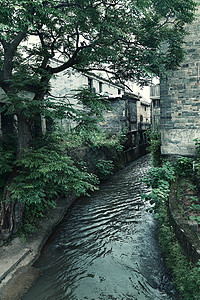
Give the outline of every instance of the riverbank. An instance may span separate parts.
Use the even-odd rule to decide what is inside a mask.
[[[195,221],[190,220],[190,215],[198,215],[194,209],[192,205],[192,199],[196,199],[194,200],[199,202],[199,194],[194,192],[193,190],[188,188],[188,186],[192,186],[192,184],[189,180],[185,180],[182,184],[178,182],[173,183],[171,187],[171,192],[169,198],[169,213],[170,221],[174,229],[177,239],[183,250],[185,254],[192,263],[195,264],[199,261],[200,257],[200,237],[199,224]]]
[[[38,225],[38,230],[31,236],[24,241],[21,240],[20,237],[16,237],[0,248],[1,265],[0,272],[0,300],[13,300],[20,299],[31,286],[32,286],[36,279],[40,274],[40,270],[36,269],[32,267],[33,263],[38,259],[41,250],[54,228],[58,225],[63,218],[67,210],[76,198],[77,197],[73,196],[66,199],[58,199],[56,208],[48,213],[45,217],[41,219]]]

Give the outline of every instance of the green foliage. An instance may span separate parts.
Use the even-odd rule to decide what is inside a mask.
[[[72,130],[63,134],[62,135],[64,144],[66,145],[66,148],[72,148],[78,146],[90,146],[99,149],[103,147],[109,149],[113,152],[121,152],[123,149],[123,144],[126,138],[126,134],[122,132],[117,134],[118,135],[111,135],[108,133],[104,133],[99,130],[88,130],[84,129],[86,130],[81,130],[80,132],[76,132],[76,130]]]
[[[60,195],[63,196],[67,196],[71,193],[75,193],[76,195],[87,194],[88,189],[93,190],[98,182],[97,178],[93,175],[88,173],[85,169],[80,170],[76,167],[71,159],[65,154],[57,150],[48,149],[48,147],[43,147],[36,150],[32,149],[33,150],[23,154],[23,156],[15,163],[19,170],[14,182],[10,185],[9,190],[11,191],[13,198],[18,201],[31,204],[31,203],[40,204],[44,199],[50,204],[53,199]]]
[[[126,134],[124,132],[120,132],[116,135],[112,135],[108,133],[104,133],[100,132],[99,133],[95,132],[97,133],[92,133],[92,135],[90,137],[91,142],[94,147],[98,148],[105,147],[108,149],[109,149],[114,152],[119,152],[123,151],[123,144],[126,138]]]
[[[66,197],[71,194],[82,195],[87,195],[89,190],[96,190],[99,181],[96,175],[88,173],[86,167],[75,164],[70,157],[65,154],[65,146],[62,135],[50,134],[36,143],[35,143],[33,148],[23,154],[15,163],[15,168],[17,171],[17,175],[12,183],[8,187],[9,190],[12,196],[12,201],[19,201],[25,203],[22,226],[24,232],[33,231],[36,225],[36,220],[44,215],[44,213],[50,209],[55,207],[57,197],[61,196]]]
[[[97,174],[100,179],[103,180],[108,178],[109,176],[110,175],[114,173],[112,172],[114,168],[113,161],[109,160],[99,160],[96,165]]]
[[[191,158],[185,157],[181,157],[177,159],[174,165],[176,172],[178,176],[191,178],[191,177],[193,173],[193,159]]]
[[[192,178],[194,174],[193,167],[193,160],[185,157],[181,157],[173,165],[168,162],[164,164],[159,168],[152,168],[145,179],[146,184],[152,187],[151,193],[143,196],[154,206],[149,210],[155,213],[155,217],[159,220],[158,235],[161,246],[166,259],[167,264],[171,270],[175,284],[181,299],[191,300],[192,299],[199,299],[200,291],[200,263],[194,265],[188,261],[177,241],[173,228],[170,223],[168,213],[168,200],[170,189],[170,183],[175,180],[177,175],[183,179],[188,178]],[[191,203],[190,208],[194,215],[190,215],[189,219],[195,221],[200,225],[200,218],[198,215],[200,208],[197,196],[190,196],[189,199]],[[200,142],[196,140],[197,146],[197,163],[200,158]],[[187,188],[193,192],[197,190],[196,185],[187,184]]]
[[[196,153],[195,162],[194,166],[197,174],[197,179],[199,184],[200,178],[200,139],[196,138],[198,139],[193,140],[195,141],[196,149]]]
[[[8,150],[2,149],[4,148],[0,146],[0,175],[3,175],[11,172],[13,167],[13,163],[15,159],[15,154],[12,150]]]
[[[14,89],[23,90],[25,86],[35,86],[44,92],[49,90],[48,83],[51,76],[70,68],[78,70],[107,70],[113,78],[125,80],[131,79],[138,80],[141,85],[150,79],[152,72],[157,73],[165,68],[175,68],[180,62],[183,57],[182,45],[185,32],[184,24],[192,22],[194,16],[195,2],[191,0],[181,0],[167,1],[164,6],[160,0],[136,1],[122,1],[121,5],[114,1],[111,6],[109,1],[86,0],[82,1],[73,0],[69,1],[37,0],[32,1],[22,0],[0,0],[0,37],[2,58],[9,53],[13,64],[8,73],[4,72],[8,60],[0,59],[0,66],[3,71],[1,79],[3,84],[7,80],[12,81]],[[55,66],[50,64],[50,60],[57,57],[58,52],[60,57]],[[167,51],[162,51],[162,42],[167,42]],[[6,50],[6,45],[12,48],[12,53]],[[175,22],[171,22],[169,17],[173,14]],[[31,39],[32,44],[23,43]],[[132,40],[133,35],[136,42]],[[5,78],[9,74],[9,78]]]
[[[148,139],[150,144],[148,148],[148,149],[151,153],[152,160],[153,166],[160,166],[161,164],[161,136],[159,128],[155,128],[153,131],[153,129],[149,129],[147,132]]]
[[[1,141],[0,146],[0,193],[2,193],[7,181],[10,174],[12,172],[13,166],[15,159],[15,150],[16,152],[15,145],[10,144],[8,148],[7,143]],[[11,139],[12,141],[12,136]]]
[[[148,210],[155,213],[155,218],[162,222],[163,219],[162,208],[168,205],[168,199],[170,191],[170,183],[175,180],[175,170],[171,163],[167,162],[166,163],[161,166],[163,167],[157,167],[151,168],[147,175],[144,179],[143,181],[148,185],[146,186],[152,187],[152,191],[148,194],[142,194],[142,198],[143,198],[147,201],[149,201],[152,206]]]
[[[199,224],[200,224],[200,216],[196,216],[193,215],[189,216],[189,218],[190,220],[195,221]],[[199,213],[199,208],[198,211]]]
[[[160,167],[155,167],[151,168],[144,180],[145,183],[153,188],[155,188],[159,187],[160,183],[160,182],[165,181],[170,183],[175,180],[175,170],[171,163],[170,162],[166,162]]]
[[[200,266],[198,263],[196,266],[189,262],[183,252],[181,248],[176,239],[173,229],[170,225],[168,215],[167,206],[163,210],[163,215],[164,217],[162,222],[162,226],[159,227],[158,231],[158,235],[162,250],[165,255],[167,264],[171,270],[173,277],[175,283],[181,299],[189,300],[194,299],[198,300],[200,293]]]
[[[198,202],[199,200],[197,196],[190,196],[189,198],[190,202]],[[190,190],[191,190],[191,189],[190,188]],[[193,190],[194,192],[194,189]]]
[[[38,230],[38,220],[44,217],[45,217],[46,213],[50,211],[56,207],[56,202],[52,200],[53,201],[46,201],[46,199],[44,199],[39,203],[26,203],[23,213],[22,219],[20,224],[19,231],[17,234],[21,237],[22,240],[25,240],[27,236],[31,235],[32,234]]]
[[[153,205],[150,211],[155,212],[155,216],[159,221],[158,236],[167,264],[171,270],[176,287],[180,295],[180,298],[188,300],[193,299],[199,299],[200,289],[200,265],[198,264],[195,266],[188,261],[176,239],[174,231],[169,221],[168,210],[168,200],[170,189],[170,183],[175,180],[177,174],[184,176],[191,174],[191,160],[180,158],[175,164],[174,166],[168,162],[164,164],[159,168],[152,168],[145,179],[147,185],[152,187],[151,193],[142,196]],[[200,208],[196,201],[197,200],[195,196],[191,196],[190,200],[194,202],[192,205],[192,209],[198,212]],[[191,216],[190,219],[200,223],[200,220],[198,216]],[[190,187],[194,189],[194,186]]]

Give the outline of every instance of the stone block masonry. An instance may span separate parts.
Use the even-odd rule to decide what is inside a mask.
[[[199,261],[200,257],[200,242],[199,235],[196,231],[196,229],[195,225],[191,225],[189,221],[184,218],[181,214],[177,199],[177,188],[176,183],[173,183],[171,187],[171,192],[169,198],[169,215],[171,223],[175,231],[176,236],[185,254],[188,258],[189,260],[195,264]]]
[[[197,16],[195,21],[187,27],[189,34],[185,39],[185,46],[186,55],[184,61],[178,70],[170,72],[167,76],[163,76],[161,80],[161,91],[160,95],[161,111],[161,130],[162,144],[161,151],[163,155],[178,155],[191,156],[195,155],[195,143],[193,139],[200,138],[200,51],[199,47],[200,43],[200,7],[197,12]]]

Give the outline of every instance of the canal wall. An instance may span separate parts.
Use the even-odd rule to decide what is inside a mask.
[[[103,160],[108,161],[113,161],[113,165],[114,167],[113,172],[118,171],[131,162],[148,153],[147,149],[148,145],[147,141],[140,144],[138,143],[137,145],[126,150],[121,151],[117,151],[115,148],[103,146],[97,147],[77,147],[67,150],[67,154],[76,162],[84,162],[85,166],[86,166],[88,171],[92,173],[97,174],[97,169],[96,167],[99,161]]]
[[[200,240],[198,236],[197,230],[197,226],[184,218],[181,214],[180,207],[178,206],[177,195],[177,184],[173,183],[171,187],[171,190],[169,198],[169,215],[171,223],[175,231],[176,236],[185,254],[193,264],[197,263],[200,258]]]

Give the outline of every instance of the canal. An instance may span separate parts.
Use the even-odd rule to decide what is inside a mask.
[[[167,271],[156,237],[156,223],[152,215],[145,211],[148,205],[141,200],[140,193],[149,191],[141,180],[149,170],[150,160],[148,155],[132,163],[123,170],[113,175],[111,179],[101,185],[100,190],[87,197],[80,198],[71,206],[62,222],[49,239],[43,250],[39,259],[35,264],[36,268],[42,269],[42,275],[34,285],[23,298],[23,300],[59,300],[63,299],[78,300],[109,300],[115,300],[176,299],[176,294],[171,282],[171,278]]]

